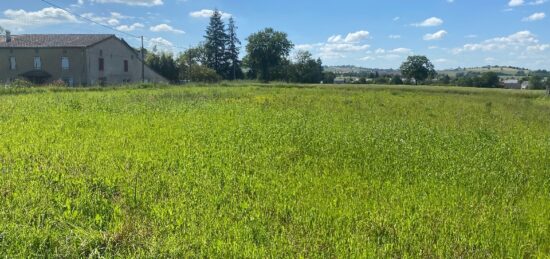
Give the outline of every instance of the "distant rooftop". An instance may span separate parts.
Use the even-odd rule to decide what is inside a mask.
[[[515,79],[506,79],[508,80],[504,80],[503,83],[511,84],[515,84],[519,83],[519,80]]]
[[[0,48],[44,48],[67,47],[86,47],[90,46],[114,36],[111,34],[25,34],[21,35],[11,35],[11,42],[6,42],[6,36],[4,35],[0,36]]]

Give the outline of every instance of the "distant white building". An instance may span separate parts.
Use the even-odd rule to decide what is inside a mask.
[[[346,83],[345,78],[341,77],[338,77],[334,79],[334,84],[344,84]]]
[[[527,81],[525,81],[521,83],[521,88],[522,90],[526,90],[529,89],[530,85],[531,84]]]
[[[521,89],[522,87],[522,85],[519,80],[515,79],[507,79],[502,81],[502,84],[505,89]]]

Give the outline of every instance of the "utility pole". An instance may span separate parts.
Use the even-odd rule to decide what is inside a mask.
[[[192,59],[191,55],[192,51],[187,51],[188,53],[188,82],[186,83],[191,83],[192,73]],[[190,45],[188,49],[189,50],[193,47]]]
[[[141,58],[142,72],[141,70],[142,78],[142,83],[145,83],[145,70],[144,49],[144,38],[145,37],[141,36]]]

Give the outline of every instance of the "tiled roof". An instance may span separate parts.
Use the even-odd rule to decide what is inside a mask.
[[[42,48],[65,47],[87,47],[104,40],[114,36],[115,35],[103,34],[26,34],[22,35],[11,35],[11,42],[6,42],[6,38],[5,35],[0,36],[0,48],[4,47],[21,48]]]

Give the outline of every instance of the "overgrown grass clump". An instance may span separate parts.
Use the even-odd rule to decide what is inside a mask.
[[[484,91],[451,88],[377,87],[342,88],[338,87],[269,87],[257,85],[245,87],[165,87],[161,88],[84,90],[27,89],[22,92],[4,92],[0,96],[0,257],[15,257],[286,257],[550,257],[550,100],[537,93],[523,94],[502,90]]]

